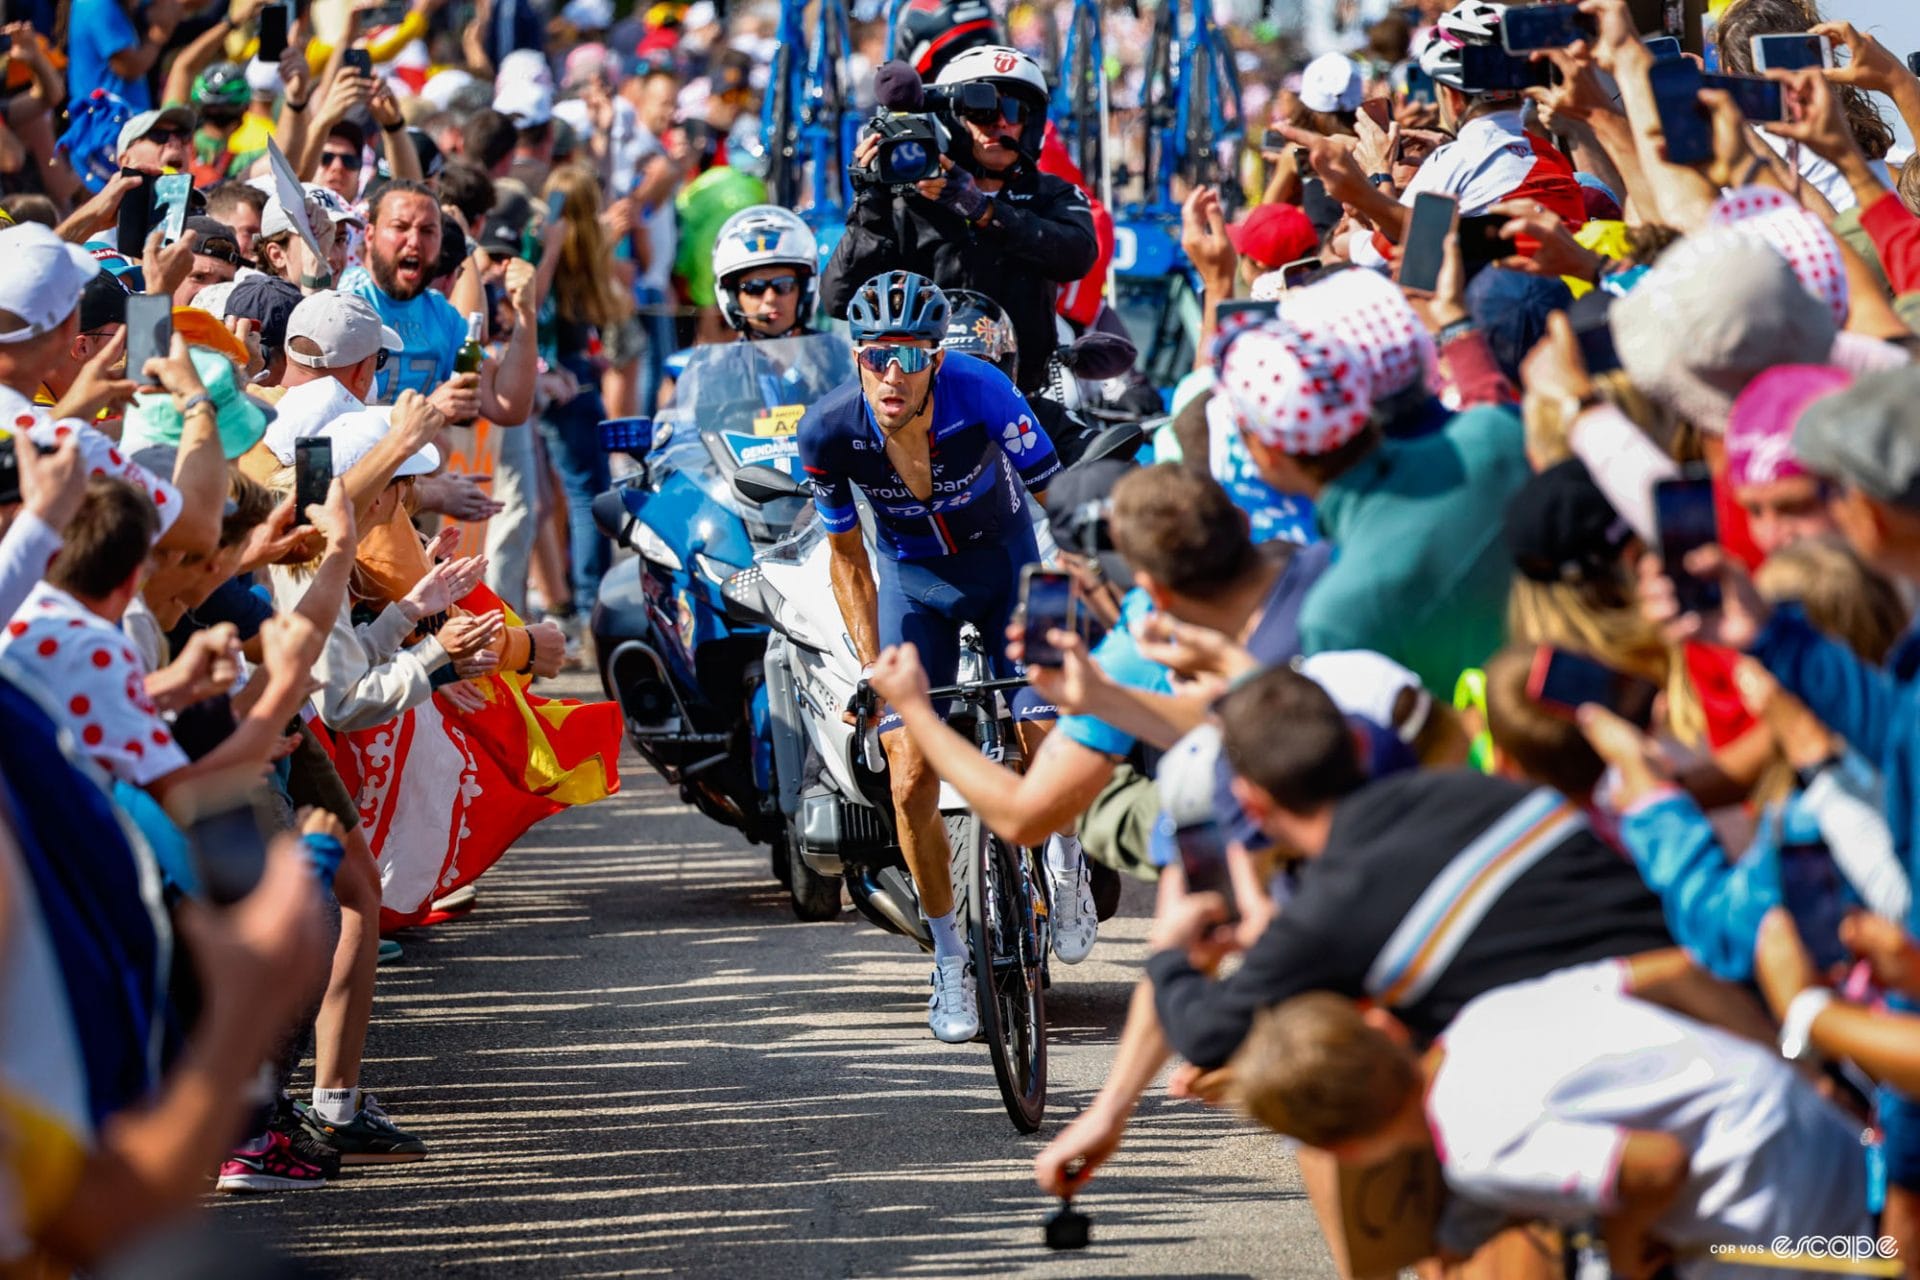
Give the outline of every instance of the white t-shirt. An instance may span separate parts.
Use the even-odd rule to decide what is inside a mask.
[[[639,278],[640,283],[657,291],[663,296],[670,294],[672,273],[677,249],[677,214],[671,194],[657,206],[644,211],[644,224],[650,250],[650,266]],[[644,126],[635,121],[638,137],[635,172],[655,155],[665,153],[665,145]]]
[[[25,430],[34,443],[45,449],[53,449],[69,436],[73,436],[92,476],[116,476],[133,484],[152,499],[159,516],[159,536],[164,536],[181,513],[180,495],[168,479],[158,477],[120,450],[116,442],[91,425],[72,418],[54,421],[47,406],[37,405],[16,390],[0,384],[0,426],[14,432]]]
[[[638,167],[647,155],[641,135],[645,132],[638,123],[636,110],[630,101],[616,96],[613,100],[613,118],[608,141],[611,187],[616,196],[625,196],[631,192],[636,183]],[[593,133],[589,106],[584,99],[572,98],[554,104],[553,115],[567,124],[583,141]]]
[[[276,406],[276,417],[267,427],[262,441],[283,465],[290,465],[294,459],[294,445],[297,440],[321,434],[333,423],[344,416],[364,410],[367,406],[334,377],[327,376],[287,389]]]
[[[1857,201],[1849,183],[1836,167],[1805,145],[1799,148],[1798,171],[1808,184],[1820,191],[1838,214],[1856,207]],[[1792,140],[1762,130],[1759,135],[1780,156],[1791,159]],[[1890,188],[1896,183],[1884,161],[1870,161],[1869,166],[1882,182]]]
[[[1785,1270],[1742,1268],[1708,1252],[1709,1245],[1767,1245],[1776,1237],[1868,1235],[1866,1162],[1858,1131],[1773,1052],[1621,992],[1622,966],[1606,961],[1498,989],[1469,1002],[1441,1038],[1446,1055],[1427,1095],[1427,1111],[1448,1184],[1459,1195],[1513,1213],[1572,1223],[1613,1211],[1616,1167],[1628,1131],[1657,1131],[1679,1138],[1691,1154],[1689,1181],[1652,1233],[1682,1256],[1679,1273],[1688,1277],[1797,1274]]]

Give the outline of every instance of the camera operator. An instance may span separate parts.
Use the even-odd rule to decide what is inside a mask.
[[[846,231],[827,265],[823,284],[828,310],[842,317],[860,284],[889,270],[907,270],[927,276],[943,287],[975,289],[1003,306],[1018,338],[1018,388],[1033,393],[1044,386],[1056,340],[1053,317],[1057,284],[1078,280],[1092,268],[1098,249],[1086,196],[1072,184],[1037,169],[1048,98],[1045,78],[1033,58],[1005,46],[984,46],[961,53],[942,69],[929,95],[910,66],[890,62],[876,73],[876,94],[892,120],[927,107],[950,139],[937,175],[907,185],[880,181],[882,135],[871,128],[855,151],[853,172],[856,195]],[[976,84],[995,91],[995,104],[986,104]]]

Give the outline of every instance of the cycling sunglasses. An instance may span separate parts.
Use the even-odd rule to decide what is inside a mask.
[[[359,171],[363,165],[363,158],[359,153],[347,151],[323,151],[321,155],[321,167],[325,168],[328,164],[337,162],[350,171]]]
[[[889,366],[896,363],[904,374],[913,375],[928,369],[937,354],[937,350],[903,345],[884,344],[860,347],[856,352],[856,358],[861,365],[877,375],[884,376]]]
[[[985,126],[1000,122],[1016,125],[1022,124],[1035,109],[1031,104],[1011,95],[1001,95],[995,109],[975,109],[961,108],[959,114],[964,118],[974,123]]]
[[[743,279],[734,286],[736,292],[744,296],[760,297],[770,290],[780,297],[792,296],[799,288],[799,278],[793,274],[784,274],[779,276]]]

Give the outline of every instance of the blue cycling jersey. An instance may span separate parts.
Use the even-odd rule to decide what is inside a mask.
[[[859,525],[851,486],[859,486],[874,513],[876,542],[883,555],[899,560],[931,559],[983,544],[1002,542],[1029,527],[1020,485],[1037,492],[1062,468],[1052,443],[1018,390],[996,367],[970,356],[949,351],[933,380],[929,460],[933,497],[924,503],[909,490],[893,466],[856,377],[814,404],[798,426],[798,448],[824,527],[831,533],[845,533]]]

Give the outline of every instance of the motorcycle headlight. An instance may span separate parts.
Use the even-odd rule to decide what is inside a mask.
[[[697,569],[712,582],[716,585],[723,585],[730,578],[741,571],[742,567],[699,553],[694,553],[694,562]]]
[[[645,560],[679,572],[684,567],[680,558],[659,534],[643,522],[636,522],[630,537],[630,542]]]

